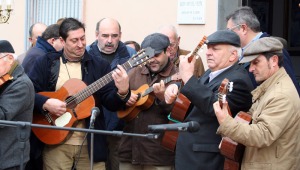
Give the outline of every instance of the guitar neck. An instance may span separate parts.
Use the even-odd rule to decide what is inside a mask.
[[[188,59],[189,64],[192,60],[197,54],[199,50],[202,46],[204,43],[206,39],[206,37],[205,35],[197,46],[192,52],[191,56],[188,58]]]
[[[153,90],[153,86],[152,86],[147,89],[145,91],[142,95],[142,97],[143,97],[151,93],[152,91],[153,93],[154,88]],[[171,76],[167,77],[167,78],[163,80],[164,84],[166,84],[172,81],[172,76]]]
[[[80,103],[87,98],[103,87],[109,83],[113,80],[112,75],[113,70],[111,72],[107,74],[91,84],[81,91],[75,95],[74,96],[76,99],[76,103],[78,104]],[[121,65],[126,71],[131,68],[132,68],[129,61]]]

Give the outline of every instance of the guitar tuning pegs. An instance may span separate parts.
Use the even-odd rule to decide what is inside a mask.
[[[225,103],[226,101],[226,94],[222,95],[222,103]]]
[[[229,82],[228,86],[229,90],[230,93],[233,89],[233,82]]]

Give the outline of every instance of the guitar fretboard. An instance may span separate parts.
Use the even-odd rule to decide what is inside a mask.
[[[102,77],[91,84],[81,91],[66,100],[67,106],[68,108],[74,105],[76,105],[80,103],[87,98],[103,87],[109,83],[113,80],[112,75],[113,71],[111,71],[111,72]],[[151,48],[149,47],[143,50],[142,50],[134,56],[128,60],[128,61],[121,65],[126,71],[133,67],[134,67],[143,63],[149,59],[150,58],[154,56],[154,50]]]
[[[152,86],[147,89],[145,91],[141,96],[143,97],[151,93],[152,91],[153,93],[153,86]],[[166,84],[170,82],[171,80],[172,82],[172,76],[170,76],[163,80],[164,82],[164,84]]]

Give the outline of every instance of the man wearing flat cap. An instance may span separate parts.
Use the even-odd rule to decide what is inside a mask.
[[[130,133],[137,133],[141,134],[148,133],[148,125],[159,124],[167,124],[168,120],[167,116],[171,112],[172,107],[164,102],[164,94],[165,86],[163,80],[172,75],[175,74],[175,67],[168,57],[166,51],[170,43],[168,37],[160,33],[154,33],[146,36],[141,45],[142,49],[149,47],[155,50],[155,56],[149,60],[147,64],[140,67],[133,68],[129,73],[130,89],[139,91],[141,93],[148,89],[146,88],[139,89],[143,85],[153,86],[153,92],[147,95],[149,99],[140,107],[148,108],[141,111],[135,116],[131,113],[126,116],[121,117],[126,121],[124,131]],[[162,135],[157,139],[152,139],[137,137],[122,136],[119,148],[120,170],[150,169],[171,170],[174,168],[174,153],[162,147],[160,142],[161,142]],[[137,93],[132,92],[130,98],[127,103],[127,107],[132,106],[138,102],[138,97]]]
[[[232,119],[228,114],[227,109],[221,109],[219,103],[214,103],[214,110],[220,124],[217,133],[230,138],[237,142],[246,146],[242,162],[242,169],[263,169],[300,170],[299,160],[300,156],[300,109],[299,105],[300,101],[297,91],[291,79],[282,65],[283,59],[283,55],[282,50],[283,46],[280,41],[274,38],[266,37],[251,43],[244,53],[244,58],[239,62],[251,62],[249,71],[253,73],[256,81],[259,85],[256,89],[252,91],[253,99],[253,103],[248,113],[252,116],[252,124],[241,124]],[[227,104],[225,103],[222,108],[226,108]]]
[[[17,121],[32,122],[32,114],[34,105],[34,94],[35,94],[32,82],[30,80],[24,72],[23,67],[19,65],[16,59],[15,51],[9,41],[5,40],[0,40],[0,120],[9,121]],[[30,128],[24,130],[23,138],[19,138],[20,129],[16,127],[10,126],[0,126],[0,134],[1,138],[0,143],[0,169],[20,169],[24,168],[29,159],[29,153],[30,149],[29,142]]]
[[[181,56],[180,58],[179,73],[185,85],[182,87],[180,92],[188,98],[192,104],[190,111],[184,121],[186,122],[193,121],[197,121],[200,125],[200,131],[193,133],[180,132],[177,142],[175,160],[175,170],[183,170],[187,169],[192,170],[208,169],[217,170],[223,170],[224,158],[220,153],[219,146],[221,140],[221,136],[215,133],[219,124],[213,110],[213,103],[218,101],[219,88],[223,80],[226,78],[233,83],[233,91],[228,94],[227,99],[231,112],[234,116],[241,110],[247,111],[251,105],[251,90],[253,89],[251,81],[246,70],[237,63],[241,49],[240,48],[240,40],[237,34],[231,31],[224,30],[220,30],[208,36],[206,41],[207,47],[206,57],[209,69],[198,80],[193,74],[193,65],[195,58],[190,64],[188,61],[187,56]],[[173,103],[176,97],[179,88],[175,85],[170,85],[165,92],[166,103]]]

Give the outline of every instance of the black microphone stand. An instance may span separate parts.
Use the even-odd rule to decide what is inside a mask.
[[[93,132],[89,133],[91,134],[91,139],[90,144],[91,142],[90,146],[91,144],[90,149],[90,169],[93,170],[93,163],[94,157],[93,153],[94,155],[93,149],[94,151],[94,133]],[[90,125],[89,129],[94,129],[94,123],[93,121]]]
[[[39,128],[43,128],[55,130],[59,130],[74,131],[90,133],[93,135],[93,133],[105,135],[122,136],[147,137],[145,138],[152,139],[156,139],[158,138],[160,134],[158,133],[136,134],[138,133],[126,133],[122,131],[113,131],[101,130],[89,129],[79,128],[65,127],[61,127],[49,125],[33,124],[30,122],[20,121],[16,121],[0,120],[0,125],[7,126],[11,126],[18,127],[18,139],[20,143],[20,148],[22,152],[23,150],[23,154],[21,154],[21,159],[20,170],[24,170],[23,163],[24,154],[25,146],[25,142],[29,140],[30,132],[31,127]],[[91,158],[93,156],[92,152],[91,154]],[[91,139],[91,142],[93,142],[93,139]],[[91,161],[92,165],[93,161]]]

